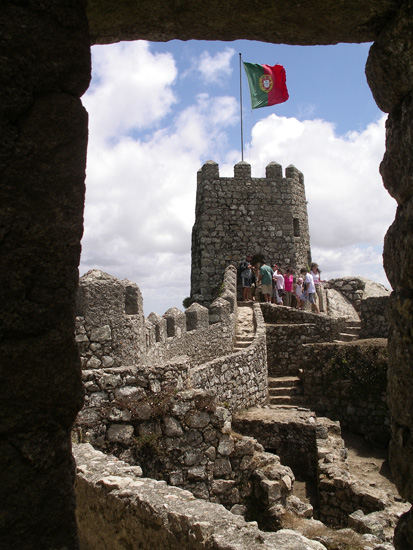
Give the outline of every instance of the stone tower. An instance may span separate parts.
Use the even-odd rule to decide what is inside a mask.
[[[218,164],[208,160],[198,172],[195,222],[192,233],[191,295],[202,303],[210,303],[218,294],[225,267],[230,264],[237,266],[248,251],[253,255],[263,254],[267,262],[276,263],[282,268],[290,266],[296,271],[311,261],[310,243],[304,181],[303,174],[293,166],[288,166],[283,177],[281,165],[273,162],[266,166],[266,178],[251,178],[251,165],[243,161],[235,165],[233,178],[220,177]]]

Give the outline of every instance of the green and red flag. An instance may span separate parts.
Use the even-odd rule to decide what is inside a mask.
[[[278,64],[273,66],[250,63],[243,62],[249,85],[252,109],[278,104],[287,101],[289,96],[286,84],[286,75],[284,67]]]

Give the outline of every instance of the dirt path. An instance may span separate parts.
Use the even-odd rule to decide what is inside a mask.
[[[389,465],[387,449],[375,449],[370,446],[363,437],[347,432],[342,432],[342,437],[348,450],[348,462],[351,474],[355,478],[373,487],[384,490],[387,494],[392,494],[400,498],[393,482]]]

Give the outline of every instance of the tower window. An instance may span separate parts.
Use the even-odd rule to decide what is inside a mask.
[[[293,218],[293,229],[294,237],[299,237],[300,235],[300,226],[299,219],[297,218]]]

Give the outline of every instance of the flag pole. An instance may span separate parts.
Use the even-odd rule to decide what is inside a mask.
[[[242,98],[242,88],[241,67],[242,61],[241,57],[242,57],[241,53],[239,53],[239,64],[240,84],[240,100],[241,130],[241,150],[242,162],[244,159],[244,153],[243,148],[244,150],[243,139],[243,119]]]

